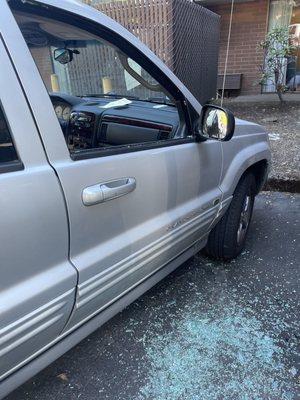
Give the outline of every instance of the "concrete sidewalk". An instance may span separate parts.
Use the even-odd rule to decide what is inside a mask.
[[[267,93],[269,94],[251,95],[243,95],[235,97],[227,98],[224,99],[224,104],[229,103],[279,103],[279,99],[277,94],[275,93]],[[300,92],[294,92],[290,93],[287,93],[283,95],[284,101],[287,102],[299,102],[300,104]]]

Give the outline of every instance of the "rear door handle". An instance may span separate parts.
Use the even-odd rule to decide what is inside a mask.
[[[85,188],[82,193],[82,200],[84,205],[88,206],[104,202],[120,197],[129,193],[135,190],[136,186],[136,182],[135,178],[131,177],[127,177],[98,184]]]

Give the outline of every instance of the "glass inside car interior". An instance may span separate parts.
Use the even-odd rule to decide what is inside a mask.
[[[178,110],[170,94],[140,65],[125,54],[115,46],[80,28],[53,19],[14,10],[14,15],[37,66],[49,94],[68,146],[71,153],[81,152],[87,150],[152,142],[163,141],[176,138],[180,122]]]

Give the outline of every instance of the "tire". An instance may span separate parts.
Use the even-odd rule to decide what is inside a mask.
[[[243,250],[251,220],[255,197],[256,183],[253,174],[249,173],[241,178],[236,188],[230,205],[222,218],[210,233],[205,250],[206,254],[214,258],[226,260],[230,260],[238,256]]]

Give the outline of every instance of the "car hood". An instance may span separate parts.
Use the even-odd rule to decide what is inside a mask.
[[[234,135],[237,136],[242,136],[252,134],[264,134],[268,135],[264,127],[256,123],[244,120],[237,118],[235,118],[235,131]]]

